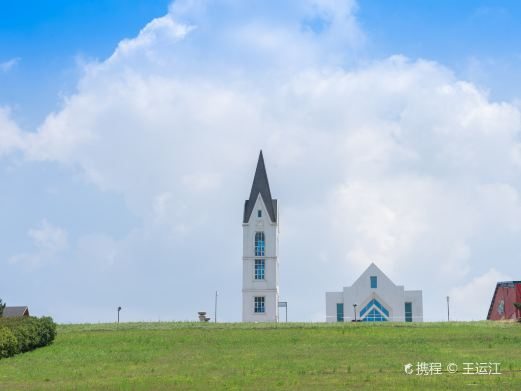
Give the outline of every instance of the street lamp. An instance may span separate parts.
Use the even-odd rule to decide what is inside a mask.
[[[355,303],[353,304],[354,314],[354,321],[356,322],[357,320],[356,315],[356,311],[357,303]]]
[[[447,321],[450,321],[450,313],[449,298],[450,300],[449,296],[446,297],[447,303]]]
[[[117,311],[117,322],[119,325],[120,321],[120,317],[119,315],[122,308],[121,306],[118,306]]]

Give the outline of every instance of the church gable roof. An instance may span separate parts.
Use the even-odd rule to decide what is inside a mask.
[[[248,222],[259,194],[260,194],[272,222],[276,222],[277,218],[277,201],[272,198],[262,152],[262,149],[260,152],[256,169],[249,198],[245,203],[243,220],[243,224]]]
[[[353,284],[352,286],[358,285],[362,285],[367,284],[367,280],[369,276],[378,276],[382,279],[383,278],[384,279],[394,286],[398,286],[373,262],[372,262]]]

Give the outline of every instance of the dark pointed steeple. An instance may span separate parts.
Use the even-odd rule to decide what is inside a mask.
[[[259,156],[252,186],[249,199],[245,201],[243,223],[247,223],[249,220],[259,193],[262,198],[272,222],[276,222],[277,218],[277,200],[272,199],[267,175],[264,162],[263,155],[261,149]]]

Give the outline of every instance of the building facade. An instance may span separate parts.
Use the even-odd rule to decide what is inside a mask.
[[[395,285],[373,262],[352,285],[339,292],[326,292],[326,322],[342,322],[355,320],[372,322],[381,321],[419,322],[423,321],[422,290],[405,290],[403,286]]]
[[[249,199],[245,201],[243,219],[243,260],[242,318],[243,322],[278,322],[278,315],[279,287],[278,282],[278,238],[279,232],[277,200],[272,199],[262,152],[261,150],[259,157],[250,193]]]
[[[495,289],[489,309],[487,317],[487,320],[496,320],[517,319],[521,319],[521,310],[514,304],[521,303],[521,281],[505,281],[503,282],[498,282]]]

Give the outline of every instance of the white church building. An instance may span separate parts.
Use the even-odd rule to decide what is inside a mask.
[[[405,290],[403,286],[395,285],[373,262],[352,285],[339,292],[326,292],[326,322],[342,322],[355,320],[375,322],[379,321],[416,322],[423,322],[422,290]]]
[[[262,152],[261,150],[258,161],[249,198],[245,201],[243,219],[243,259],[242,318],[243,322],[278,322],[279,285],[278,280],[278,236],[279,232],[277,200],[272,198],[269,185]]]

